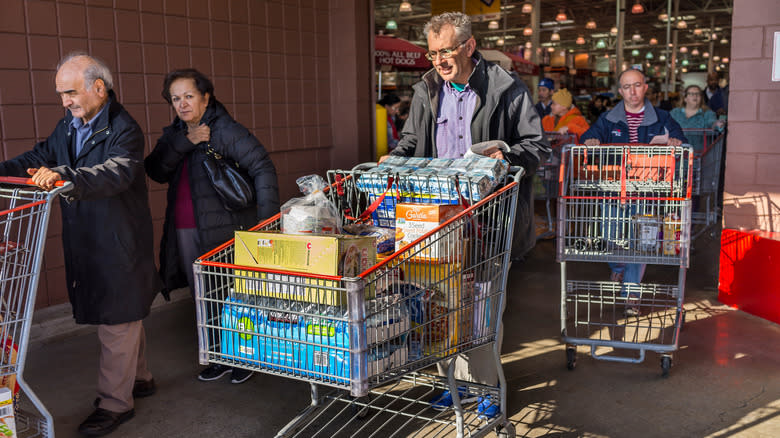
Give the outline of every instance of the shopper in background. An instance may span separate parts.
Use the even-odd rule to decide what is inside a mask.
[[[623,98],[613,109],[603,115],[579,139],[586,145],[592,146],[604,143],[648,143],[678,146],[687,141],[679,125],[666,111],[653,107],[645,96],[648,87],[643,73],[635,69],[627,69],[619,75],[619,92]],[[609,263],[612,272],[610,278],[613,282],[637,284],[641,282],[646,264]],[[613,225],[626,223],[635,212],[610,205],[605,223]],[[629,297],[626,313],[635,316],[639,311],[632,301],[637,297]],[[625,297],[625,290],[621,290],[621,295]]]
[[[551,104],[551,99],[554,89],[554,84],[552,80],[548,78],[544,78],[540,80],[537,90],[538,92],[538,101],[535,106],[540,118],[544,117],[550,114],[551,110],[550,106]]]
[[[595,95],[589,105],[588,110],[590,122],[593,123],[597,120],[600,115],[607,110],[604,100],[605,98],[600,95]]]
[[[405,123],[409,115],[410,104],[410,100],[407,98],[403,98],[400,103],[397,116],[395,120],[395,124],[397,132],[402,132]]]
[[[702,95],[703,103],[708,106],[711,110],[717,114],[721,114],[718,111],[724,108],[724,100],[721,94],[723,90],[720,86],[720,79],[718,73],[713,71],[708,74],[706,80],[707,84],[704,95]],[[725,114],[724,110],[723,114]]]
[[[582,115],[577,107],[573,103],[573,99],[571,93],[566,89],[560,89],[552,95],[551,114],[543,118],[542,123],[545,132],[556,132],[560,134],[565,134],[570,133],[576,135],[575,143],[579,143],[579,136],[589,129],[589,124]]]
[[[33,183],[49,191],[57,180],[71,181],[73,188],[60,203],[62,210],[63,244],[68,293],[76,323],[97,325],[97,333],[100,344],[97,398],[93,404],[96,409],[77,429],[86,436],[106,435],[134,416],[134,398],[154,395],[156,387],[146,362],[143,320],[149,313],[152,301],[161,286],[153,261],[153,229],[143,169],[144,139],[141,128],[116,99],[111,72],[104,63],[84,53],[71,53],[59,63],[55,77],[56,91],[67,111],[65,118],[57,123],[52,134],[28,152],[0,164],[0,175],[31,176]]]
[[[433,64],[434,68],[423,75],[421,82],[415,84],[409,117],[403,129],[399,143],[391,155],[425,157],[460,158],[475,143],[491,140],[504,140],[510,147],[509,153],[495,152],[492,157],[507,160],[510,164],[519,165],[532,175],[541,160],[546,159],[550,150],[541,128],[540,118],[534,107],[526,86],[499,67],[484,60],[476,49],[476,42],[472,35],[470,17],[461,13],[445,13],[433,17],[424,27],[429,50],[426,56]],[[495,386],[498,382],[498,373],[491,346],[487,345],[456,358],[455,378]],[[529,177],[521,181],[512,254],[518,259],[535,244],[533,221],[532,184]],[[478,409],[480,415],[491,417],[498,414],[500,408],[487,397],[481,400]],[[434,408],[445,408],[452,405],[452,395],[446,392],[432,401]],[[502,323],[497,339],[500,348],[503,327]],[[440,363],[439,369],[443,374],[447,367]]]
[[[162,95],[175,111],[177,115],[171,124],[165,128],[154,149],[145,161],[146,172],[152,180],[162,184],[168,184],[166,212],[160,249],[160,271],[166,290],[171,290],[189,285],[193,298],[195,293],[192,263],[197,257],[232,238],[235,230],[247,229],[279,212],[278,182],[274,165],[268,153],[255,136],[230,116],[226,109],[215,97],[213,84],[205,75],[194,69],[184,69],[171,72],[164,79]],[[235,161],[241,169],[246,170],[254,185],[257,203],[239,211],[228,211],[223,205],[203,167],[208,146],[225,159]],[[213,363],[201,372],[197,378],[204,381],[216,380],[232,371],[232,383],[242,383],[252,376],[251,371]]]
[[[390,151],[396,147],[400,138],[396,125],[396,119],[399,112],[401,101],[399,97],[392,93],[387,93],[377,102],[386,109],[387,117],[387,135],[388,151]]]
[[[720,131],[726,122],[718,120],[717,115],[703,104],[702,89],[696,85],[689,85],[684,92],[684,98],[682,106],[672,110],[670,114],[679,125],[685,130],[692,130],[685,133],[690,143],[697,151],[703,149],[706,132],[705,130],[715,129]]]

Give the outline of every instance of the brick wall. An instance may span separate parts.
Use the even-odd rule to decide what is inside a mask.
[[[121,102],[143,127],[149,151],[174,114],[160,95],[164,75],[172,69],[192,66],[210,76],[215,85],[215,93],[235,118],[253,132],[268,149],[277,168],[282,201],[299,194],[294,182],[298,176],[313,173],[323,174],[329,167],[348,167],[371,158],[372,139],[370,29],[371,2],[360,0],[31,0],[0,0],[0,106],[0,139],[2,159],[13,158],[47,136],[64,113],[54,90],[54,69],[60,57],[74,50],[85,50],[107,62],[115,75],[115,90]],[[42,307],[67,302],[59,209],[55,208],[51,219],[36,305]],[[166,187],[150,182],[150,198],[158,243],[163,219]]]
[[[780,11],[776,0],[735,0],[732,21],[732,37],[730,74],[729,127],[727,142],[724,206],[724,226],[730,228],[741,228],[780,231],[780,149],[777,145],[780,138],[780,82],[771,82],[773,40],[775,32],[780,31]]]

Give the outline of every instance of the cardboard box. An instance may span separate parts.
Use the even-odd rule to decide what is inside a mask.
[[[7,438],[17,437],[15,424],[14,399],[12,391],[8,388],[2,387],[4,388],[0,388],[0,437]]]
[[[399,202],[396,206],[396,251],[440,226],[440,224],[455,216],[464,209],[461,205],[408,204]],[[461,239],[451,234],[443,235],[436,233],[421,249],[419,254],[412,255],[415,260],[428,260],[436,262],[443,262],[455,260],[460,260],[461,250]]]
[[[234,263],[238,265],[311,274],[336,275],[353,278],[376,263],[376,239],[370,236],[318,235],[290,235],[268,232],[235,231],[235,242]],[[252,294],[333,305],[340,305],[346,302],[345,291],[332,289],[339,286],[335,281],[292,275],[259,273],[237,270],[236,274],[256,277],[258,280],[237,279],[235,288],[237,293]]]

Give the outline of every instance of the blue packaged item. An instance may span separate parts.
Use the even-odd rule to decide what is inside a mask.
[[[409,157],[391,155],[384,161],[378,165],[381,167],[399,167],[404,165],[407,161]]]
[[[405,167],[414,168],[414,169],[426,167],[430,162],[432,158],[416,157],[410,157],[404,164]]]
[[[237,359],[241,362],[257,365],[263,360],[260,345],[260,339],[257,335],[258,320],[257,309],[245,306],[241,300],[234,298],[228,298],[223,306],[220,324],[224,329],[220,331],[220,352],[232,359]]]
[[[446,168],[450,167],[453,160],[452,159],[444,158],[434,158],[428,163],[427,168]]]
[[[306,340],[306,329],[305,318],[297,313],[280,310],[266,310],[259,326],[258,332],[267,335],[262,338],[261,346],[263,350],[261,354],[272,369],[298,373],[306,367],[303,361],[305,354],[305,345],[302,341]],[[271,307],[284,308],[284,300],[270,299]],[[290,310],[300,310],[304,303],[292,301],[290,305]]]

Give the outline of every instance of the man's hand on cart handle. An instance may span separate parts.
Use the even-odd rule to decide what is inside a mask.
[[[598,139],[594,138],[592,138],[584,140],[584,145],[589,146],[596,146],[600,144],[600,142]]]
[[[391,156],[388,154],[386,155],[382,155],[384,156],[379,157],[377,164],[380,164],[389,158]]]
[[[668,142],[667,142],[669,146],[681,146],[683,143],[683,141],[679,139],[673,138],[669,138]]]
[[[44,190],[50,190],[54,188],[58,180],[62,180],[62,175],[45,167],[41,167],[39,168],[28,168],[27,172],[31,177],[33,183]]]

